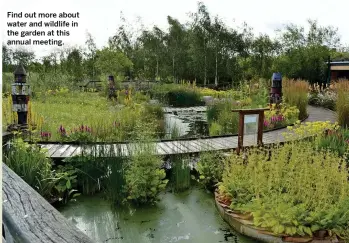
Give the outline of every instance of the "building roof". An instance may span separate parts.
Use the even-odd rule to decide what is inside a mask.
[[[14,75],[27,75],[25,70],[22,64],[19,64],[16,68],[15,72],[14,70]]]
[[[348,66],[349,65],[349,61],[334,61],[329,63],[331,64],[329,65],[334,66]]]

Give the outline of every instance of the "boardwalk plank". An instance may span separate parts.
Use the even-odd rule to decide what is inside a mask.
[[[63,153],[68,149],[70,145],[62,145],[61,147],[54,152],[51,156],[53,158],[60,158]]]
[[[70,155],[72,155],[77,148],[77,147],[76,145],[72,145],[60,156],[64,158],[69,157],[73,157]]]

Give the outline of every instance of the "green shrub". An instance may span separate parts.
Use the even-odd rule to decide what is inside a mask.
[[[127,199],[137,204],[154,203],[157,199],[158,194],[165,189],[168,180],[164,180],[166,175],[164,170],[159,168],[162,164],[162,159],[159,157],[146,150],[136,154],[132,156],[129,167],[127,170],[125,175],[127,192]]]
[[[200,175],[199,178],[199,182],[203,184],[206,188],[210,190],[214,189],[217,185],[217,183],[221,181],[224,168],[224,165],[222,155],[220,152],[206,152],[200,154],[200,157],[197,165],[197,169]]]
[[[234,104],[232,101],[223,101],[217,102],[209,106],[207,110],[207,118],[209,126],[209,131],[210,135],[222,135],[233,134],[237,133],[238,129],[238,117],[240,115],[236,112],[232,112],[232,109],[237,108],[242,106]]]

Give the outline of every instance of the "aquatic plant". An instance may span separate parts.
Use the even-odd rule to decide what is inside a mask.
[[[191,169],[189,164],[190,162],[190,157],[187,155],[183,155],[180,154],[176,155],[171,155],[169,161],[170,159],[171,167],[171,181],[170,181],[173,191],[178,192],[184,191],[188,189],[190,187],[191,177],[190,173]]]
[[[166,174],[164,170],[160,168],[162,164],[162,160],[161,157],[154,155],[152,148],[144,148],[135,150],[136,152],[131,157],[129,162],[130,164],[127,169],[125,175],[125,185],[127,192],[127,199],[137,204],[155,203],[157,200],[158,194],[165,189],[168,181],[169,180],[165,179]]]
[[[34,144],[32,145],[24,142],[22,138],[16,138],[10,142],[9,148],[7,152],[4,156],[4,163],[18,175],[32,187],[40,193],[43,197],[49,197],[53,186],[49,179],[52,177],[51,169],[51,165],[52,161],[48,158],[46,158],[46,153],[47,151]]]
[[[221,181],[224,168],[224,163],[223,156],[221,152],[205,152],[200,154],[200,157],[197,165],[197,169],[199,173],[199,182],[203,184],[207,189],[211,190],[217,187],[217,183]]]

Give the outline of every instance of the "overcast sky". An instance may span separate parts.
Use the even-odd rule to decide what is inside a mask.
[[[1,1],[3,6],[1,9],[2,17],[1,21],[2,41],[6,41],[8,38],[6,33],[7,27],[7,12],[11,11],[14,12],[67,12],[80,12],[79,24],[78,28],[70,29],[71,33],[71,37],[65,37],[65,46],[84,45],[86,38],[86,31],[91,32],[99,48],[107,44],[108,37],[112,36],[115,32],[120,23],[120,11],[122,11],[128,22],[135,22],[138,16],[141,18],[145,28],[155,24],[163,29],[167,27],[167,15],[179,19],[182,23],[188,19],[188,12],[196,12],[197,8],[197,0],[177,0],[173,1],[165,0],[65,0],[54,1],[45,0],[13,0],[11,1]],[[326,1],[304,0],[283,1],[269,0],[262,1],[258,0],[247,0],[243,1],[227,0],[203,0],[211,16],[219,15],[229,27],[240,26],[244,21],[253,28],[255,33],[267,33],[274,37],[274,30],[286,23],[293,23],[305,26],[308,18],[317,20],[322,25],[331,25],[338,28],[343,43],[349,43],[349,33],[348,20],[349,0]],[[32,46],[31,50],[35,51],[37,56],[41,56],[47,54],[52,50],[53,46]],[[23,27],[18,30],[25,30]],[[11,19],[16,21],[20,19]]]

